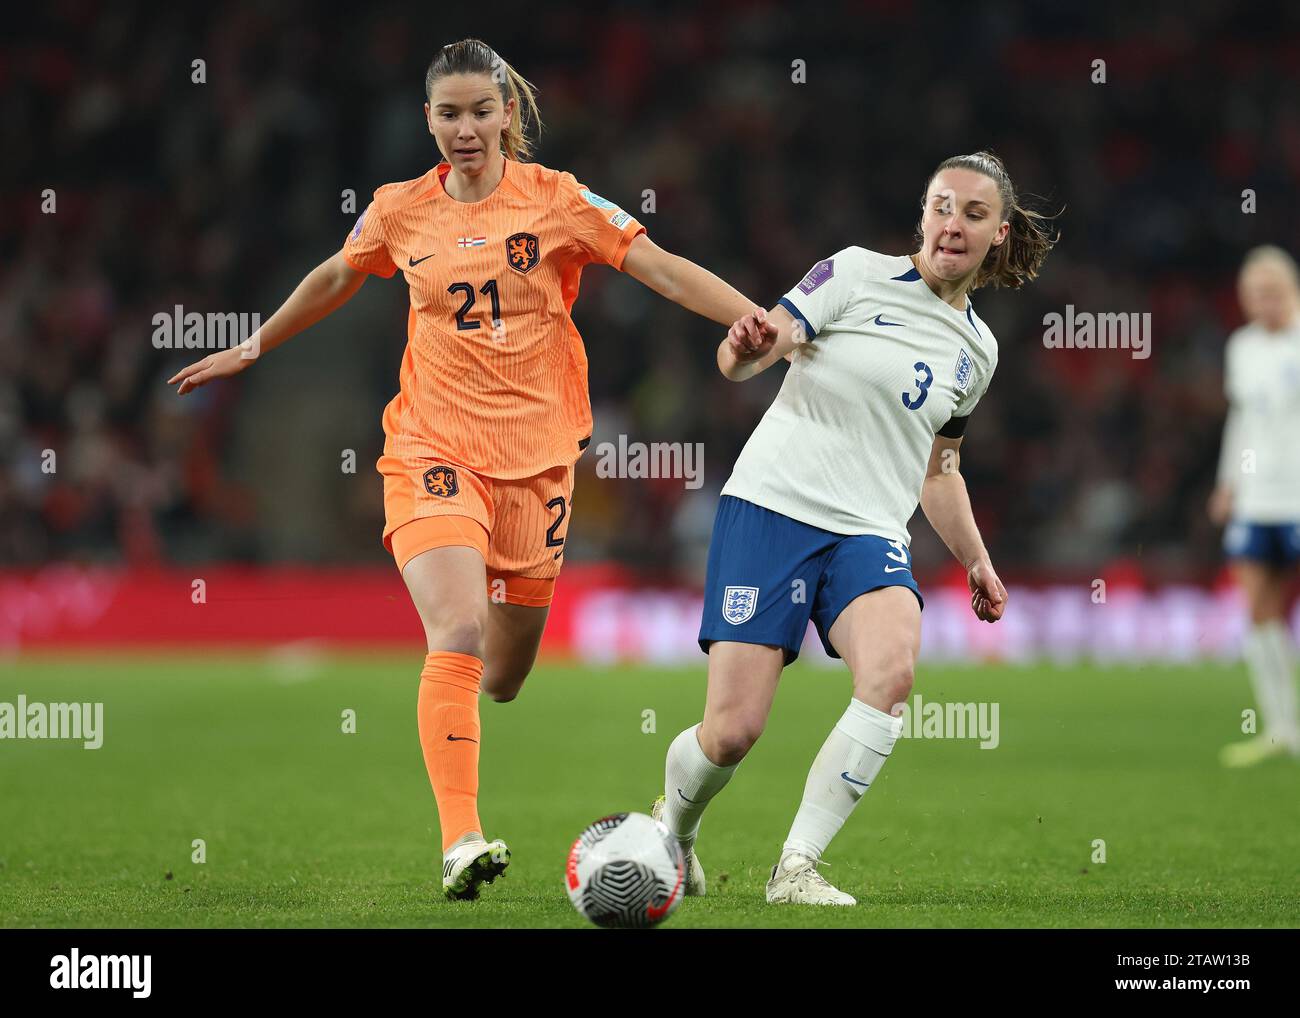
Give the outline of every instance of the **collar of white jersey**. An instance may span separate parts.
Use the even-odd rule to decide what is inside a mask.
[[[891,281],[908,282],[919,282],[923,290],[937,303],[946,309],[949,314],[965,318],[979,337],[983,335],[974,318],[973,311],[973,302],[967,293],[967,307],[964,311],[957,309],[934,293],[924,279],[918,268],[911,260],[910,256],[903,255],[909,264],[908,270],[897,276],[891,277]]]

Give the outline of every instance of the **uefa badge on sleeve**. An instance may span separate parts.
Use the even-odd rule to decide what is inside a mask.
[[[756,609],[758,598],[759,588],[748,586],[726,586],[724,593],[722,612],[724,620],[733,625],[740,625],[752,618]]]
[[[834,274],[834,259],[826,259],[818,262],[813,266],[798,285],[798,289],[805,295],[809,295],[824,283],[833,278]]]

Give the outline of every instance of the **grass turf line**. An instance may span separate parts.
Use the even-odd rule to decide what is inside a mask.
[[[676,733],[702,716],[704,665],[693,668],[542,666],[510,705],[484,701],[481,806],[487,836],[505,838],[514,853],[510,871],[473,904],[441,900],[436,819],[416,735],[415,706],[420,654],[404,656],[332,656],[296,661],[271,654],[202,658],[123,656],[18,659],[0,675],[0,701],[103,701],[106,729],[103,749],[56,741],[0,741],[0,924],[7,926],[253,926],[584,927],[561,883],[564,854],[581,827],[609,811],[648,810],[662,780],[663,752]],[[827,878],[860,900],[852,909],[773,908],[763,902],[763,887],[798,803],[809,763],[850,696],[846,673],[796,665],[787,671],[766,733],[705,817],[698,849],[711,883],[708,898],[686,900],[665,927],[1300,926],[1299,828],[1300,764],[1277,760],[1247,771],[1224,771],[1215,760],[1219,745],[1239,737],[1240,711],[1252,703],[1239,667],[922,667],[916,690],[928,700],[998,701],[1002,745],[983,751],[972,741],[904,740],[829,852]],[[341,733],[343,710],[356,710],[357,734]],[[1107,862],[1093,863],[1093,839],[1105,839]],[[206,863],[190,861],[195,838],[206,842]],[[654,732],[644,733],[646,710],[654,711]]]

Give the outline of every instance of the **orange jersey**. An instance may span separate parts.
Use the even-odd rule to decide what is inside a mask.
[[[403,460],[445,460],[498,479],[525,478],[576,460],[592,430],[585,350],[570,315],[584,265],[595,261],[619,268],[633,239],[645,229],[631,215],[585,188],[569,173],[506,159],[503,178],[491,195],[475,203],[459,202],[446,193],[443,182],[451,166],[443,162],[418,179],[381,186],[344,243],[343,254],[352,268],[388,278],[401,268],[410,289],[408,340],[400,372],[400,391],[384,410],[385,453]]]

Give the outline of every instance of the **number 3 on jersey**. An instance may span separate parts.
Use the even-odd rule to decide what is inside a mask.
[[[916,362],[913,366],[918,375],[914,382],[919,390],[919,395],[914,396],[905,390],[901,395],[903,405],[910,410],[918,410],[928,397],[928,390],[934,379],[933,373],[927,364],[923,362]]]

